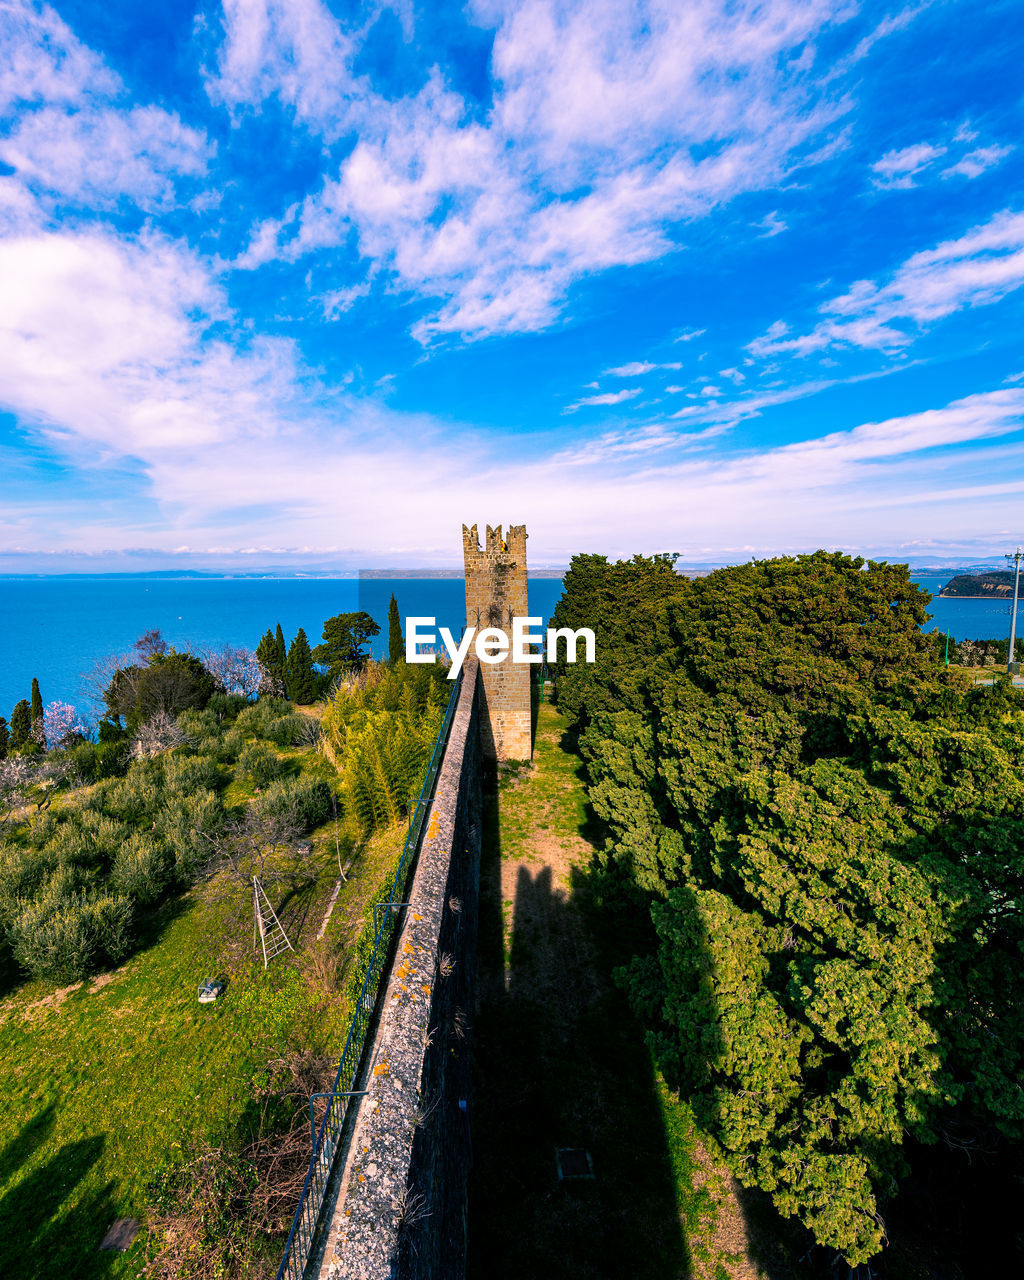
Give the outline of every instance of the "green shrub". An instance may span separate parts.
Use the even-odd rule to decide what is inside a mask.
[[[283,763],[272,748],[261,743],[250,743],[242,750],[235,772],[239,780],[249,779],[257,789],[262,790],[282,774]]]
[[[201,791],[188,795],[172,794],[157,821],[157,834],[173,857],[174,874],[179,883],[190,883],[210,857],[213,843],[224,824],[224,809],[219,797],[212,791]]]
[[[57,867],[95,867],[101,865],[104,861],[103,851],[76,822],[64,822],[41,850]]]
[[[8,933],[15,959],[32,977],[63,981],[78,981],[108,963],[118,963],[128,954],[132,943],[133,906],[129,899],[106,894],[91,897],[83,891],[69,890],[66,884],[53,884],[44,898],[23,907],[9,927]]]
[[[207,711],[214,714],[219,720],[233,720],[241,712],[251,705],[246,697],[239,694],[215,693],[207,705]]]
[[[216,761],[208,755],[183,756],[174,755],[165,760],[164,775],[165,792],[170,793],[188,794],[200,790],[214,789],[219,785],[220,776]]]
[[[124,778],[108,784],[105,793],[105,809],[135,826],[146,819],[153,819],[162,806],[164,791],[164,764],[160,757],[133,760]]]
[[[72,773],[79,785],[88,785],[97,781],[123,774],[127,766],[129,756],[124,743],[112,742],[97,744],[86,742],[78,745],[61,754],[71,767]]]
[[[127,770],[130,756],[125,742],[100,742],[95,751],[95,779],[99,780],[121,776]]]
[[[258,802],[262,810],[270,815],[283,817],[294,823],[300,831],[308,832],[327,821],[333,812],[331,788],[322,780],[301,777],[296,779],[281,779],[272,784]]]
[[[20,909],[25,901],[35,898],[57,865],[52,854],[34,846],[24,847],[12,842],[5,842],[0,847],[0,916],[9,921]]]
[[[225,763],[229,763],[237,760],[243,749],[246,741],[244,733],[234,726],[223,734],[220,740],[220,748],[218,752],[218,759]]]
[[[246,737],[273,740],[273,727],[280,719],[291,717],[291,707],[284,699],[272,698],[260,699],[256,704],[250,704],[238,715],[234,726]]]
[[[83,810],[78,813],[78,822],[82,830],[88,837],[95,848],[97,855],[97,861],[102,861],[107,867],[111,865],[119,848],[127,837],[128,831],[124,824],[111,819],[108,815],[93,811]]]
[[[172,873],[171,858],[166,848],[153,839],[151,834],[137,831],[120,848],[114,861],[110,879],[111,886],[117,893],[143,904],[155,902],[159,898],[170,882]]]
[[[210,707],[202,710],[190,709],[182,712],[177,718],[176,726],[194,748],[198,741],[209,736],[219,737],[221,727],[219,718]]]
[[[266,739],[282,747],[301,745],[305,742],[309,726],[311,722],[309,717],[297,714],[289,714],[270,720],[265,729],[263,735]]]

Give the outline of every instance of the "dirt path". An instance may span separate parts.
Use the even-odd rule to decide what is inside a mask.
[[[489,809],[481,887],[481,995],[477,1021],[477,1080],[470,1213],[470,1280],[564,1276],[648,1280],[756,1280],[764,1274],[749,1258],[743,1213],[724,1175],[704,1149],[689,1114],[674,1101],[653,1071],[641,1032],[612,978],[599,915],[588,909],[584,872],[593,855],[578,757],[563,745],[564,723],[552,707],[541,706],[533,765],[495,791]],[[594,1174],[593,1180],[558,1180],[558,1148],[588,1151]]]

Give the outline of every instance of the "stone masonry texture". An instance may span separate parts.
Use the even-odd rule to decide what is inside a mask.
[[[364,1068],[366,1096],[360,1098],[319,1274],[323,1280],[460,1280],[466,1268],[467,1181],[470,1162],[470,1014],[472,1009],[481,829],[479,665],[474,657],[465,664],[462,688],[413,878],[377,1028]]]
[[[507,539],[502,537],[502,526],[486,528],[485,547],[481,549],[476,525],[463,526],[467,627],[474,626],[478,631],[491,627],[501,628],[511,637],[513,618],[528,616],[526,543],[527,535],[525,525],[509,526]],[[486,759],[525,760],[532,757],[531,665],[513,662],[507,654],[501,662],[482,665],[481,747]]]

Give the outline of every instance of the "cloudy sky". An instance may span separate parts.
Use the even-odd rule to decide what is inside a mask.
[[[896,556],[994,555],[1024,537],[1024,144],[1024,35],[1016,0],[925,0],[907,5],[815,0],[542,0],[359,4],[356,0],[71,0],[55,5],[0,1],[0,570],[318,563],[359,566],[457,562],[461,521],[527,522],[533,564],[561,564],[574,551],[680,551],[687,560],[723,560],[831,545]]]

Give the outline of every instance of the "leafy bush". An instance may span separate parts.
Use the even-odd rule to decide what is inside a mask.
[[[0,912],[6,920],[10,920],[24,902],[38,896],[41,888],[56,867],[52,853],[34,846],[24,847],[12,842],[5,842],[0,847]]]
[[[270,697],[248,705],[239,713],[235,722],[235,728],[245,736],[266,739],[272,738],[271,727],[277,721],[291,714],[290,704],[282,699]]]
[[[212,736],[217,738],[220,734],[221,728],[218,716],[212,708],[208,707],[202,710],[190,709],[182,712],[177,718],[177,726],[189,744],[196,748],[198,741]]]
[[[215,693],[209,700],[206,710],[221,721],[235,719],[239,713],[251,705],[248,699],[241,694]]]
[[[69,822],[62,825],[51,839],[47,842],[42,851],[57,867],[96,867],[104,861],[104,852],[78,824]]]
[[[211,789],[187,795],[175,794],[171,796],[157,821],[157,833],[173,859],[174,875],[179,883],[190,883],[209,858],[213,840],[222,827],[224,820],[224,808],[219,798]]]
[[[165,790],[170,793],[188,794],[196,791],[216,788],[220,780],[220,776],[215,759],[205,755],[185,756],[173,755],[165,761],[164,772]]]
[[[267,739],[282,747],[303,745],[308,739],[310,727],[316,728],[317,722],[306,715],[289,714],[274,719],[267,725],[264,735]]]
[[[111,876],[111,885],[117,892],[142,904],[152,903],[158,899],[169,884],[171,877],[171,858],[166,848],[153,839],[149,833],[136,832],[123,844],[114,861]]]
[[[45,897],[22,908],[9,927],[9,938],[16,961],[34,977],[62,981],[76,981],[108,963],[116,964],[128,954],[132,943],[133,906],[129,899],[107,894],[90,897],[86,892],[69,890],[63,885],[53,884]]]
[[[269,815],[284,818],[294,823],[299,830],[308,832],[327,821],[333,811],[331,788],[323,780],[300,777],[296,779],[282,779],[273,783],[259,800],[260,809]]]
[[[163,789],[158,783],[150,779],[129,776],[107,784],[103,796],[103,808],[109,813],[133,825],[155,817],[162,805]]]
[[[203,709],[218,690],[214,678],[202,663],[192,654],[172,652],[164,656],[155,654],[134,680],[135,696],[132,719],[136,721],[145,721],[160,713],[176,716],[187,709]]]
[[[233,727],[222,735],[218,755],[218,759],[225,763],[236,761],[244,748],[246,740],[244,733],[236,727]]]
[[[236,767],[236,775],[240,780],[249,779],[257,789],[262,790],[282,774],[282,761],[271,748],[260,743],[250,743],[243,749]]]
[[[441,668],[399,665],[393,668],[372,663],[363,682],[351,689],[341,688],[328,705],[323,718],[323,752],[341,772],[346,811],[351,814],[361,833],[366,835],[379,826],[395,822],[406,813],[419,788],[451,689]]]

